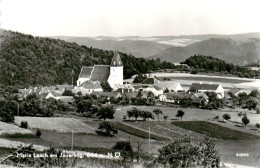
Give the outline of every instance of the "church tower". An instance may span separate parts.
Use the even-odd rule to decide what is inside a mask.
[[[123,66],[122,61],[118,52],[115,52],[112,60],[110,66],[110,75],[108,81],[108,82],[112,88],[115,88],[115,85],[123,85]]]

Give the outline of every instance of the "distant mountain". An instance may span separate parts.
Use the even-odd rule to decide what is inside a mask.
[[[259,33],[244,33],[246,34],[223,35],[214,34],[198,35],[191,35],[169,36],[159,36],[145,37],[135,36],[113,37],[106,36],[88,37],[61,36],[50,37],[60,39],[71,42],[75,42],[81,45],[87,45],[85,46],[109,50],[116,50],[130,54],[131,54],[137,57],[144,57],[144,58],[156,55],[161,52],[173,46],[184,47],[194,43],[210,39],[211,38],[229,38],[238,42],[247,42],[251,39],[259,39],[260,36]]]
[[[64,36],[60,37],[57,38],[62,39],[69,42],[76,42],[76,43],[81,45],[85,45],[89,47],[97,48],[107,50],[116,50],[130,54],[131,54],[137,57],[143,57],[145,58],[158,53],[166,49],[171,47],[171,45],[166,44],[162,44],[155,42],[151,41],[137,40],[129,40],[126,36],[126,40],[122,39],[118,39],[111,37],[103,37],[101,36],[93,38],[83,37],[71,37],[71,38]]]
[[[164,61],[175,62],[179,62],[183,61],[191,56],[196,55],[201,55],[212,56],[223,60],[227,62],[236,64],[243,65],[250,63],[255,62],[260,59],[260,51],[259,49],[260,43],[258,38],[252,38],[242,41],[236,41],[229,38],[213,38],[194,43],[189,45],[185,47],[172,47],[165,50],[149,58],[155,58],[153,59],[159,58]]]

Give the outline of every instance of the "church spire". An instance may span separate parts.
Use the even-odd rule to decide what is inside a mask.
[[[115,66],[115,67],[119,66],[123,66],[122,63],[120,56],[120,55],[117,51],[113,53],[115,54],[114,55],[111,62],[111,66]]]

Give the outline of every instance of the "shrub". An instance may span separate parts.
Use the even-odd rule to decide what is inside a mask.
[[[28,124],[27,121],[21,121],[21,125],[20,123],[21,128],[23,128],[27,129],[28,128]]]
[[[231,119],[230,115],[226,113],[224,114],[223,114],[222,118],[228,121],[229,120]]]
[[[37,128],[36,132],[36,136],[39,137],[43,134],[42,133],[41,130]]]
[[[183,116],[184,116],[185,112],[181,110],[178,110],[176,116],[177,117],[181,117],[181,121]]]
[[[245,115],[242,119],[243,124],[244,122],[245,128],[247,124],[251,122],[250,121]]]
[[[130,159],[131,160],[132,160],[134,156],[134,152],[132,148],[131,143],[128,141],[120,141],[116,143],[112,149],[114,149],[122,151],[121,153],[124,160]]]
[[[9,123],[10,122],[14,122],[14,116],[6,112],[0,112],[0,121]]]

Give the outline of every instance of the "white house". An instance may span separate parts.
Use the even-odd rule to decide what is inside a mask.
[[[218,98],[223,98],[224,96],[224,90],[222,86],[218,84],[210,84],[196,83],[192,83],[191,87],[190,85],[190,90],[196,90],[198,92],[203,92],[201,93],[208,92],[215,92],[217,94]]]
[[[171,85],[168,89],[172,92],[181,92],[185,90],[183,89],[180,83],[175,83]]]
[[[79,86],[86,81],[97,81],[102,82],[107,81],[113,89],[116,88],[116,85],[123,85],[123,65],[120,56],[118,52],[115,52],[112,60],[110,65],[95,65],[91,67],[85,67],[85,66],[81,68],[81,73],[80,71],[79,77],[77,81],[77,86]]]

